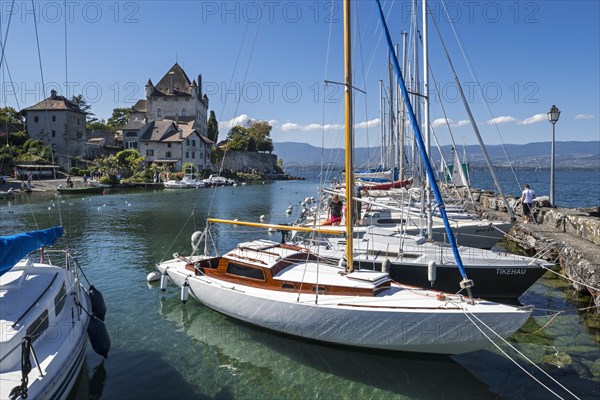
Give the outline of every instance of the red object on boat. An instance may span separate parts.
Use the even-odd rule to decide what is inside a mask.
[[[401,181],[397,181],[386,183],[378,184],[376,185],[362,186],[364,190],[388,190],[394,188],[408,188],[412,185],[413,181],[412,177],[411,179],[406,179]]]

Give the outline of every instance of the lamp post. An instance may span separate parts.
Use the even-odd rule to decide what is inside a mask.
[[[554,104],[550,110],[547,114],[549,122],[551,123],[553,128],[552,131],[551,159],[550,180],[550,203],[553,208],[555,206],[554,199],[554,188],[555,176],[554,172],[555,164],[555,124],[559,119],[560,111]]]

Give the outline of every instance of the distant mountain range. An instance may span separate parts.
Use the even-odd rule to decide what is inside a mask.
[[[525,166],[530,165],[537,168],[550,168],[551,142],[538,142],[519,145],[514,144],[498,145],[487,145],[486,149],[493,164],[499,167],[511,165]],[[344,150],[340,148],[332,148],[322,149],[308,144],[292,142],[274,143],[274,152],[278,158],[283,160],[284,165],[293,164],[301,166],[315,166],[323,164],[329,164],[340,166],[344,165]],[[600,141],[562,141],[555,143],[555,167],[562,169],[600,169]],[[373,148],[357,148],[354,153],[355,165],[359,166],[368,164],[375,166],[380,157],[380,147]],[[481,148],[477,145],[466,145],[464,151],[472,167],[485,166],[485,159]],[[443,146],[442,150],[445,159],[449,162],[451,155],[451,146]],[[436,163],[440,161],[440,154],[436,147],[432,147],[433,159]],[[463,154],[463,145],[458,145],[458,151],[462,160]]]

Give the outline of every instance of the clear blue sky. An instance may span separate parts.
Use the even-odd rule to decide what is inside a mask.
[[[35,1],[46,95],[58,83],[60,94],[66,94],[65,79],[71,82],[68,95],[84,94],[97,117],[107,119],[115,107],[128,107],[144,96],[144,85],[149,78],[156,83],[177,60],[191,79],[203,74],[204,89],[220,122],[220,138],[225,138],[230,120],[258,119],[272,121],[272,140],[304,142],[329,147],[342,145],[343,93],[340,87],[323,88],[324,80],[343,81],[341,1],[279,1],[263,2],[241,1],[67,1]],[[486,143],[526,143],[550,140],[552,130],[545,114],[554,103],[563,111],[556,127],[557,140],[600,140],[600,27],[599,1],[548,1],[430,1],[431,14],[442,32]],[[357,145],[379,145],[379,79],[387,80],[387,49],[382,36],[375,1],[354,1],[354,85],[368,93],[355,93],[355,122],[370,126],[357,131]],[[24,108],[42,100],[43,94],[31,1],[16,1],[11,17],[10,2],[0,3],[2,37],[7,47],[2,72],[2,105]],[[460,102],[433,23],[430,23],[430,62],[456,141],[476,143],[471,128],[463,123],[468,117]],[[394,40],[401,43],[401,31],[413,32],[410,27],[409,2],[382,1]],[[447,129],[440,122],[443,115],[438,101],[433,101],[431,120],[442,144],[449,143]],[[444,3],[475,75],[471,75],[444,10]],[[477,80],[483,89],[490,109],[480,99]]]

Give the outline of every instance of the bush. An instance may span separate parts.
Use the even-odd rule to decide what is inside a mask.
[[[104,184],[116,184],[117,182],[116,176],[114,175],[107,175],[109,176],[104,176],[100,177],[99,182],[99,183]]]

